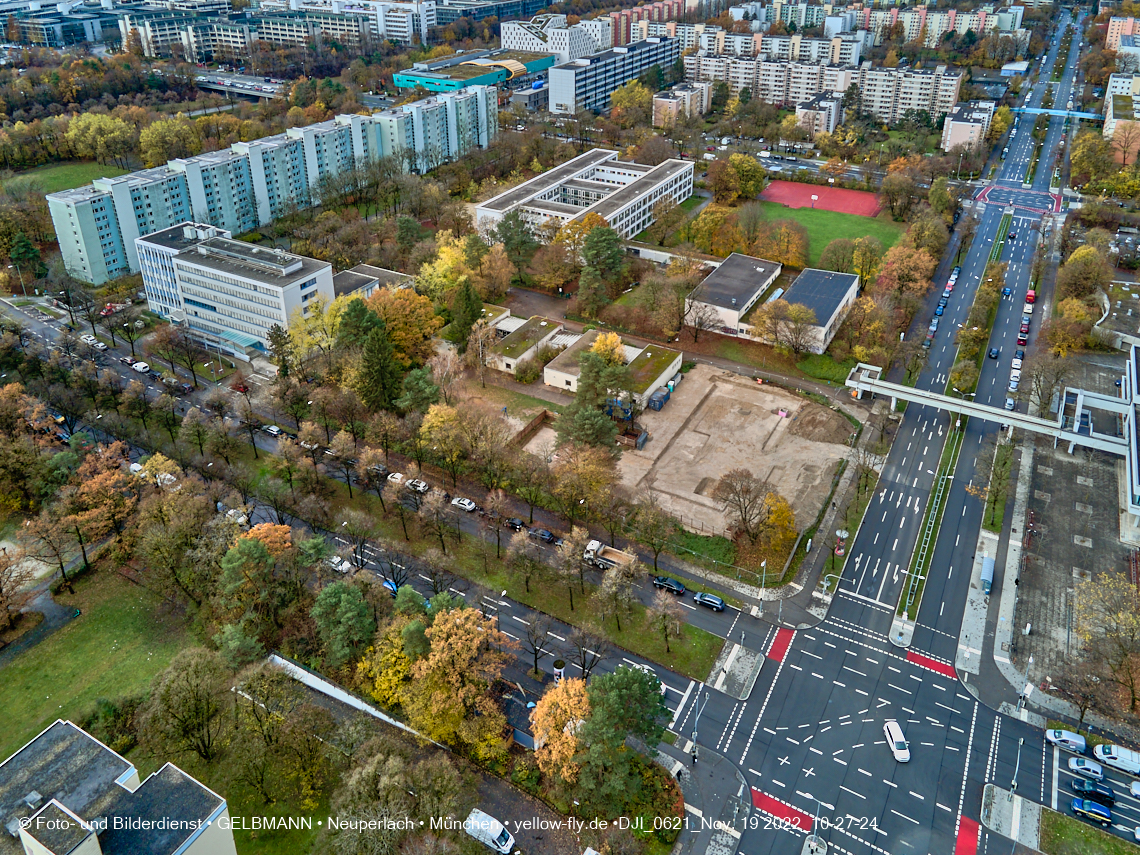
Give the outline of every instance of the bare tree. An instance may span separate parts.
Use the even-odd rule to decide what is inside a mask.
[[[613,647],[606,639],[592,634],[580,628],[574,628],[568,638],[568,642],[570,650],[568,655],[579,667],[582,672],[582,679],[588,680],[594,668],[602,661],[611,654]]]
[[[491,352],[498,339],[497,329],[485,319],[480,319],[473,325],[465,353],[468,364],[475,369],[482,387],[486,386],[485,379]]]
[[[1036,408],[1039,415],[1045,415],[1050,411],[1054,397],[1060,392],[1073,373],[1071,359],[1048,352],[1035,354],[1025,361],[1023,369],[1023,385],[1028,391],[1030,404]]]
[[[1069,657],[1065,657],[1060,675],[1053,682],[1054,688],[1077,707],[1079,716],[1076,728],[1079,732],[1088,711],[1095,708],[1110,709],[1108,701],[1108,681],[1103,677],[1101,663],[1089,660],[1079,660]]]
[[[418,569],[422,575],[426,576],[433,595],[447,592],[459,585],[461,581],[447,566],[447,557],[438,550],[431,548],[424,552]]]
[[[686,298],[685,324],[689,329],[695,344],[699,339],[701,333],[722,326],[722,322],[719,314],[715,307],[704,301],[703,290],[704,285],[700,285]]]
[[[713,498],[720,504],[723,511],[728,514],[733,523],[753,540],[759,536],[760,528],[767,513],[766,504],[766,497],[772,490],[771,485],[759,479],[749,469],[739,468],[730,471],[723,476],[714,491]]]
[[[0,629],[8,629],[12,624],[16,616],[32,598],[32,592],[28,587],[33,577],[33,569],[23,550],[17,547],[9,547],[0,554]]]
[[[334,530],[348,541],[352,554],[354,564],[359,568],[364,569],[368,560],[366,550],[370,540],[374,536],[376,529],[375,522],[366,512],[351,508],[343,512]]]
[[[684,610],[675,596],[663,590],[656,590],[646,613],[646,623],[649,630],[661,632],[666,645],[666,652],[671,653],[669,641],[671,637],[680,638],[684,622]]]
[[[546,648],[552,632],[553,624],[549,617],[540,613],[536,613],[523,632],[523,648],[532,655],[533,667],[532,676],[540,680],[539,663],[542,658],[553,651]]]

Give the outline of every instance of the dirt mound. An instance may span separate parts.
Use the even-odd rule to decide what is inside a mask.
[[[848,419],[838,412],[818,404],[808,402],[801,407],[789,429],[790,434],[813,441],[840,444],[847,444],[851,435],[855,432],[855,428]]]

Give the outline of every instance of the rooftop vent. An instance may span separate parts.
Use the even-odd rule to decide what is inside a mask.
[[[737,301],[736,298],[731,298],[731,302],[732,306],[736,306],[737,305]]]
[[[37,809],[41,806],[43,799],[42,795],[37,791],[33,790],[26,795],[23,800],[26,805],[33,810]]]

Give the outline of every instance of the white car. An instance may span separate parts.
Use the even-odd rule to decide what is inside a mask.
[[[81,335],[79,340],[86,344],[92,345],[96,343],[97,341],[96,337],[89,334]]]
[[[1015,367],[1011,372],[1010,377],[1010,382],[1019,382],[1021,378],[1021,371]]]
[[[467,512],[472,512],[476,510],[476,503],[469,499],[460,497],[452,498],[451,505],[459,508]]]
[[[910,758],[909,747],[901,728],[896,720],[890,719],[885,722],[883,729],[887,744],[897,762],[909,762]]]
[[[396,472],[391,472],[387,477],[388,482],[398,486],[402,484],[404,477],[402,473]]]
[[[141,374],[145,374],[149,372],[150,368],[149,364],[142,362],[136,362],[131,366],[133,370]]]
[[[284,431],[276,425],[266,425],[261,429],[266,433],[271,436],[276,438],[284,435]]]
[[[1011,363],[1011,368],[1019,371],[1022,367],[1022,360],[1020,359],[1014,358]]]
[[[413,479],[408,481],[406,486],[410,489],[421,494],[428,492],[431,488],[426,482],[417,479]]]
[[[1085,752],[1087,744],[1085,738],[1080,735],[1066,730],[1056,729],[1052,729],[1045,732],[1045,737],[1047,742],[1066,750],[1081,754]]]
[[[333,556],[328,559],[328,563],[331,568],[337,572],[344,574],[351,574],[354,568],[353,564],[345,558],[338,556]]]
[[[1069,770],[1075,774],[1096,781],[1102,781],[1104,777],[1103,769],[1099,763],[1083,758],[1070,758],[1068,765]]]
[[[108,347],[104,342],[96,341],[90,345],[95,349],[99,351],[104,351],[108,349]]]
[[[1132,796],[1136,797],[1140,797],[1140,781],[1133,781],[1130,786],[1130,792]]]

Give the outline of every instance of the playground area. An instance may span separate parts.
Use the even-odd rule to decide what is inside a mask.
[[[793,208],[810,208],[875,218],[882,208],[878,195],[871,192],[777,180],[770,183],[760,195],[760,200],[778,203]],[[818,197],[813,202],[812,196]]]

